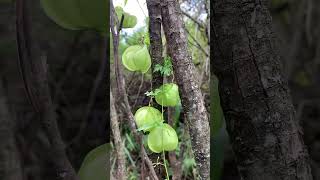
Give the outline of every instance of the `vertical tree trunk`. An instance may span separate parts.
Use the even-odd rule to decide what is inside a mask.
[[[237,163],[240,174],[244,180],[310,180],[312,179],[308,155],[299,131],[299,127],[295,121],[294,116],[295,112],[291,100],[289,89],[282,68],[275,41],[276,39],[273,32],[271,18],[267,8],[267,0],[254,1],[232,0],[225,0],[223,1],[213,1],[213,48],[213,68],[220,81],[220,93],[228,131],[231,137],[233,149],[236,155]]]
[[[150,44],[150,49],[152,61],[152,70],[154,70],[154,66],[157,64],[161,64],[162,60],[162,47],[161,26],[161,9],[160,0],[148,0],[146,1],[148,10],[149,18],[149,24]],[[157,88],[162,85],[163,78],[162,77],[160,73],[161,72],[156,72],[152,73],[152,86],[153,88]]]
[[[208,116],[198,83],[195,76],[196,72],[195,67],[189,54],[188,53],[187,38],[185,34],[184,25],[180,13],[180,8],[178,2],[175,0],[164,0],[161,2],[162,16],[162,22],[167,42],[168,52],[172,60],[174,70],[174,74],[177,81],[184,111],[189,129],[192,147],[199,172],[202,179],[209,179],[210,159],[210,133]]]

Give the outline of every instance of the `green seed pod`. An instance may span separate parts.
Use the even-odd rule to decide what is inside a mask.
[[[163,106],[175,106],[179,104],[180,100],[179,91],[178,92],[178,87],[176,84],[172,83],[167,83],[169,84],[163,84],[160,88],[159,87],[160,91],[156,96],[155,94],[155,99],[157,103]]]
[[[146,46],[134,45],[135,46],[131,46],[126,49],[122,56],[122,62],[125,67],[130,71],[141,71],[142,73],[146,73],[149,69],[151,66],[151,58],[149,54],[148,50]]]
[[[176,132],[171,126],[167,124],[163,124],[162,126],[155,127],[150,133],[148,136],[148,146],[151,151],[157,153],[159,153],[163,151],[172,151],[176,149],[178,145],[178,137]]]
[[[80,9],[78,5],[77,0],[40,0],[41,5],[44,11],[48,17],[61,27],[72,30],[77,30],[84,29],[87,24],[82,18],[80,13]]]
[[[156,124],[157,123],[162,123],[163,121],[162,115],[160,111],[157,109],[153,107],[145,106],[146,107],[142,107],[137,110],[134,116],[135,118],[136,123],[138,127],[139,128],[140,128],[144,127],[143,131],[146,132],[152,130],[152,126]]]
[[[108,32],[109,27],[108,26],[109,10],[109,1],[105,0],[93,0],[95,1],[89,0],[78,0],[79,5],[80,9],[80,13],[83,18],[87,23],[88,25],[87,27],[90,29],[94,29],[100,32]]]

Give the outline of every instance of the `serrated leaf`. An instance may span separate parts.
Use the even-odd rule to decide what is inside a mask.
[[[97,147],[88,153],[85,158],[82,164],[78,173],[80,180],[110,180],[109,176],[107,172],[107,167],[108,155],[111,151],[111,144],[107,143]]]
[[[154,71],[152,72],[158,72],[159,71],[160,73],[163,67],[162,65],[158,64],[157,63],[154,67]]]

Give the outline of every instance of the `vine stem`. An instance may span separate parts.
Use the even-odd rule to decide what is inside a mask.
[[[167,180],[170,180],[167,167],[166,162],[165,153],[163,149],[163,158],[165,170],[166,172]]]
[[[170,180],[167,167],[166,162],[165,153],[163,148],[162,147],[163,150],[162,149],[163,159],[164,165],[166,173],[167,180]],[[164,120],[164,113],[163,102],[163,98],[162,101],[161,105],[162,104],[161,106],[162,108],[162,117]],[[164,138],[163,131],[164,131],[162,127],[162,132],[161,130],[162,134],[162,145],[163,147],[163,136]]]

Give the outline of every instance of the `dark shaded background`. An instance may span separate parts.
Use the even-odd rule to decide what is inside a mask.
[[[320,18],[320,2],[316,0],[301,1],[297,0],[270,0],[270,9],[273,20],[275,33],[279,40],[280,53],[283,63],[283,67],[289,80],[289,84],[293,101],[296,111],[296,119],[302,127],[304,141],[307,147],[309,153],[313,176],[315,180],[320,180],[320,92]],[[236,180],[240,179],[237,172],[235,161],[230,145],[226,145],[225,152],[225,158],[223,175],[222,180]]]
[[[86,154],[95,147],[104,143],[109,139],[108,106],[108,91],[107,72],[104,73],[103,82],[99,84],[97,92],[91,93],[102,62],[101,55],[101,50],[102,38],[94,32],[69,31],[61,28],[50,20],[41,9],[39,1],[29,1],[29,12],[31,16],[31,27],[33,36],[32,40],[40,46],[41,53],[46,54],[49,68],[49,83],[52,97],[56,111],[61,134],[66,145],[66,148],[70,161],[77,171]],[[55,157],[47,157],[41,148],[41,142],[44,138],[42,130],[30,104],[26,96],[22,79],[19,72],[17,47],[16,49],[15,11],[13,3],[0,3],[0,101],[5,103],[0,103],[0,111],[8,110],[7,117],[0,117],[0,180],[7,169],[15,171],[22,171],[24,178],[32,180],[43,179],[49,180],[54,176],[50,170],[50,165],[46,160]],[[87,107],[91,94],[93,103],[91,108]],[[87,111],[89,112],[86,118]]]

